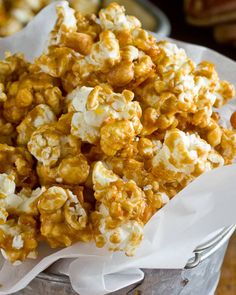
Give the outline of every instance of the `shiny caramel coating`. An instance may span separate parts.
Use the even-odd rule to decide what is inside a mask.
[[[143,238],[145,223],[174,196],[202,173],[232,163],[236,156],[235,114],[231,118],[232,129],[221,125],[221,119],[217,109],[233,98],[235,94],[234,87],[229,82],[221,80],[213,64],[207,61],[196,63],[189,58],[184,50],[167,41],[158,41],[148,32],[143,29],[138,19],[125,14],[124,8],[113,2],[96,15],[85,15],[72,9],[66,4],[57,8],[58,17],[44,52],[30,64],[19,54],[7,54],[5,59],[0,62],[0,248],[5,258],[14,263],[36,257],[38,245],[43,239],[53,248],[68,247],[74,243],[94,241],[98,247],[105,247],[112,251],[122,251],[129,256],[134,255]]]

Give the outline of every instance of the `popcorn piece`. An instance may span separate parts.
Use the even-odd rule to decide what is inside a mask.
[[[92,214],[94,219],[94,225],[97,232],[95,239],[98,246],[103,246],[106,244],[110,249],[117,250],[125,250],[127,255],[132,255],[138,245],[141,241],[143,233],[143,225],[142,218],[145,208],[145,195],[140,188],[139,189],[133,180],[125,182],[111,171],[106,168],[102,162],[97,162],[94,167],[93,173],[92,177],[95,191],[94,196],[101,205],[98,207],[98,211]]]
[[[57,124],[51,124],[49,125],[44,125],[38,128],[32,135],[30,140],[28,144],[28,148],[31,153],[37,160],[45,165],[52,166],[56,164],[58,160],[65,157],[69,155],[74,155],[80,152],[80,141],[72,135],[68,135],[64,134],[57,128]]]
[[[12,147],[5,144],[0,144],[0,173],[5,173],[14,177],[15,181],[17,187],[32,187],[35,185],[36,179],[35,171],[33,169],[33,161],[31,156],[29,152],[25,148],[21,147]]]
[[[0,189],[1,193],[0,204],[0,224],[3,224],[7,222],[7,218],[11,215],[17,215],[19,216],[23,214],[28,214],[34,216],[38,215],[37,205],[37,201],[39,197],[45,190],[45,188],[39,188],[33,191],[29,188],[23,189],[17,194],[15,191],[16,185],[12,177],[6,174],[0,174]]]
[[[144,164],[143,159],[137,157],[138,159],[139,160],[128,157],[123,158],[119,156],[115,156],[117,157],[108,157],[104,159],[105,162],[108,166],[110,168],[117,174],[124,179],[128,180],[132,180],[141,188],[143,188],[149,185],[151,185],[153,189],[158,190],[159,188],[158,184],[156,181],[155,177],[149,172],[145,169],[145,165]]]
[[[222,128],[222,135],[220,144],[216,148],[217,151],[221,154],[225,161],[225,164],[231,164],[235,158],[236,156],[236,132],[232,130]]]
[[[35,67],[37,70],[37,67],[44,73],[56,78],[60,77],[64,77],[63,76],[66,72],[71,71],[72,66],[78,58],[75,53],[71,48],[61,47],[53,47],[48,51],[50,52],[41,55],[36,61]]]
[[[109,72],[107,75],[107,80],[110,84],[116,86],[114,87],[119,87],[124,86],[131,82],[134,78],[134,73],[135,75],[134,68],[134,61],[136,61],[139,57],[139,52],[137,48],[133,46],[129,45],[122,48],[121,53],[121,62],[113,67]]]
[[[32,134],[32,135],[28,144],[28,148],[31,154],[39,161],[46,165],[52,166],[52,165],[56,164],[61,155],[60,142],[60,133],[52,126],[45,125],[40,127]]]
[[[164,142],[160,149],[156,153],[156,154],[152,160],[152,164],[153,168],[152,171],[159,181],[166,182],[175,180],[180,182],[184,179],[191,179],[191,177],[195,177],[206,171],[219,166],[223,166],[224,162],[223,158],[216,152],[212,149],[210,145],[199,137],[198,135],[185,133],[177,129],[172,129],[174,130],[167,131],[165,137]]]
[[[135,137],[135,133],[132,122],[123,120],[125,121],[120,121],[112,123],[109,123],[102,127],[100,132],[101,136],[100,145],[101,143],[101,149],[103,150],[105,154],[112,156],[114,155],[125,146],[129,144],[133,139]]]
[[[95,237],[96,241],[96,245],[99,247],[106,245],[107,248],[112,251],[125,251],[127,256],[133,256],[137,248],[141,242],[143,238],[143,225],[138,222],[134,220],[130,220],[114,228],[112,226],[108,227],[110,216],[109,211],[102,203],[99,208],[100,217],[100,223],[99,227],[100,235]]]
[[[1,198],[4,197],[5,197],[10,194],[13,194],[15,191],[15,184],[14,179],[13,177],[8,175],[4,173],[2,174],[0,174],[0,194]]]
[[[54,45],[59,45],[63,34],[66,34],[70,32],[74,32],[77,30],[76,19],[74,14],[75,12],[71,7],[70,9],[68,2],[62,2],[57,8],[57,12],[58,16],[56,24],[54,29],[51,33],[49,44],[48,43],[49,46]]]
[[[21,262],[27,258],[36,258],[36,253],[37,255],[36,249],[38,244],[37,239],[37,235],[38,235],[36,226],[36,222],[32,216],[26,215],[21,215],[17,220],[13,219],[9,219],[5,224],[0,225],[0,245],[1,251],[4,257],[13,263]]]
[[[105,8],[100,10],[99,15],[100,20],[102,29],[105,30],[111,30],[117,32],[131,31],[132,30],[137,27],[141,27],[141,25],[140,21],[136,18],[132,16],[126,16],[124,7],[119,5],[116,3],[111,3]]]
[[[62,159],[57,166],[53,167],[45,166],[42,164],[37,164],[37,171],[41,185],[48,185],[56,183],[62,183],[70,185],[76,185],[80,184],[85,183],[88,177],[89,173],[89,167],[88,163],[86,159],[81,153],[76,156],[68,156]]]
[[[80,141],[75,137],[71,135],[67,135],[63,133],[63,129],[61,125],[53,124],[51,125],[45,125],[38,128],[32,135],[28,144],[28,148],[38,161],[37,170],[41,185],[53,184],[57,182],[74,185],[84,183],[88,177],[89,171],[89,166],[85,157],[80,153]],[[66,127],[64,131],[66,131]]]
[[[87,78],[91,73],[96,72],[105,72],[109,70],[109,69],[120,61],[120,50],[118,41],[115,36],[111,31],[103,31],[99,36],[99,41],[93,44],[91,50],[90,54],[86,56],[82,59],[78,59],[77,63],[73,66],[73,71],[79,73],[83,79]]]
[[[72,134],[80,138],[84,141],[88,141],[90,143],[94,143],[98,141],[100,137],[100,128],[102,133],[102,147],[104,147],[105,141],[106,133],[109,133],[108,128],[114,128],[118,130],[113,134],[114,140],[112,140],[113,146],[120,136],[124,136],[118,133],[123,131],[118,129],[125,125],[128,129],[129,133],[131,129],[131,134],[129,135],[129,139],[139,133],[142,127],[140,121],[141,113],[141,109],[138,102],[132,102],[133,96],[132,92],[124,90],[122,94],[114,93],[110,88],[97,86],[98,87],[92,88],[84,87],[75,89],[72,93],[68,95],[68,99],[72,101],[69,110],[75,112],[72,118],[71,129]],[[111,147],[113,154],[125,144],[120,144],[116,143],[116,147]],[[115,123],[106,128],[106,124],[110,121]],[[117,123],[118,121],[122,121],[125,120],[126,122]]]
[[[31,111],[30,111],[21,123],[17,128],[18,136],[17,140],[18,144],[25,145],[28,143],[33,132],[39,127],[46,124],[51,123],[56,121],[56,117],[52,111],[50,107],[44,104],[41,104],[37,106]]]
[[[43,237],[49,242],[50,246],[54,248],[57,247],[70,246],[73,242],[80,241],[89,241],[91,238],[91,234],[89,228],[87,227],[88,223],[88,217],[86,212],[79,200],[77,196],[73,194],[70,190],[55,186],[50,188],[42,194],[38,203],[38,208],[40,212],[40,216],[41,226],[40,230]],[[82,191],[79,192],[82,194]]]
[[[65,46],[74,50],[81,54],[86,55],[90,54],[90,53],[92,49],[93,42],[93,38],[88,34],[76,32],[72,32],[74,33],[67,34],[64,36],[62,41],[65,45]]]
[[[15,187],[15,183],[12,177],[6,174],[0,174],[0,224],[2,224],[6,222],[8,215],[7,208],[8,210],[9,205],[12,205],[13,201],[15,204],[14,199]]]
[[[0,143],[5,144],[12,145],[16,138],[15,126],[11,123],[7,122],[3,116],[2,112],[0,110]]]
[[[88,163],[86,159],[82,154],[78,154],[77,156],[73,157],[67,157],[63,159],[58,167],[57,177],[56,179],[61,178],[63,182],[64,183],[73,185],[77,184],[81,184],[85,182],[88,176],[89,172],[89,167]]]

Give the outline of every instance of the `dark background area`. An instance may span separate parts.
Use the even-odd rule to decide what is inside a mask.
[[[202,45],[213,49],[229,57],[234,60],[236,60],[236,48],[230,45],[224,45],[216,43],[213,37],[212,32],[212,28],[202,28],[192,26],[187,24],[185,20],[185,16],[183,8],[183,0],[151,0],[155,4],[166,14],[170,21],[171,25],[171,33],[170,37],[176,39],[184,41],[191,43]]]

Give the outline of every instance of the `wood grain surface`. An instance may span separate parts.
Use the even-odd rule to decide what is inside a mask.
[[[230,242],[224,261],[222,269],[222,272],[219,284],[215,295],[235,295],[236,293],[236,234],[235,232],[230,241]]]

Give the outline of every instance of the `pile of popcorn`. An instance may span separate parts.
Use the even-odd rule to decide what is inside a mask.
[[[58,0],[0,0],[0,36],[8,36],[13,34],[19,31],[42,9],[47,5]],[[78,9],[84,13],[96,13],[100,5],[100,0],[68,0],[70,4],[74,9]]]
[[[78,241],[95,241],[98,247],[105,246],[112,251],[122,251],[133,256],[143,237],[143,228],[150,218],[176,194],[202,173],[232,163],[236,155],[236,130],[222,127],[217,109],[235,96],[234,87],[229,83],[219,79],[213,64],[205,61],[198,64],[189,59],[184,50],[166,41],[158,41],[149,33],[142,29],[139,19],[125,15],[124,9],[115,2],[99,12],[99,17],[92,15],[85,16],[65,5],[58,7],[58,20],[52,32],[45,52],[31,64],[24,60],[22,54],[8,55],[0,63],[0,247],[5,258],[16,264],[25,259],[36,257],[38,244],[44,240],[52,247],[66,247]]]

